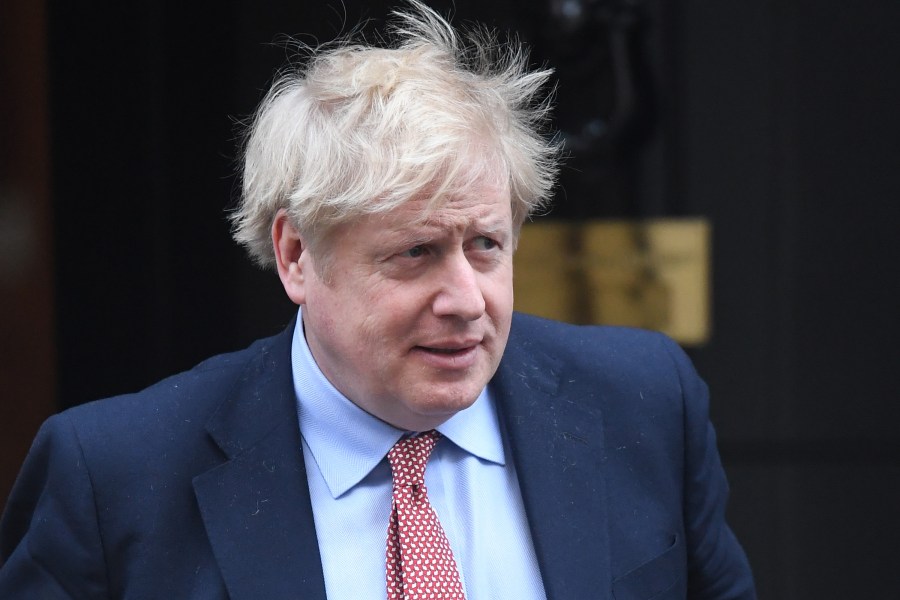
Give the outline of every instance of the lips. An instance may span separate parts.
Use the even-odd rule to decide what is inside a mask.
[[[477,352],[482,340],[467,340],[463,341],[443,342],[431,343],[415,346],[412,352],[422,358],[426,363],[435,368],[452,370],[465,369],[475,364],[477,357]]]
[[[452,340],[436,341],[418,345],[415,347],[422,350],[439,354],[447,354],[451,355],[455,353],[464,352],[473,348],[481,344],[482,339],[478,338],[467,338],[460,340]]]
[[[422,349],[428,352],[431,352],[439,354],[445,354],[449,355],[463,351],[466,348],[438,348],[424,347],[423,345]]]

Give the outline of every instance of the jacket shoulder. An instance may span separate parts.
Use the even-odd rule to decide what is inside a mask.
[[[701,416],[707,409],[707,395],[705,386],[686,354],[672,339],[658,332],[622,327],[573,325],[531,316],[516,314],[501,371],[504,383],[522,381],[526,386],[567,395],[586,405],[602,406],[608,414],[669,414],[672,423],[680,423],[684,409]]]
[[[78,425],[90,423],[101,427],[119,422],[130,422],[143,428],[153,429],[154,425],[166,420],[201,418],[215,409],[219,403],[241,379],[253,376],[254,372],[262,372],[271,361],[276,359],[273,355],[273,348],[288,331],[279,335],[260,339],[243,349],[210,357],[188,370],[167,377],[139,391],[93,401],[64,411],[61,416]]]
[[[585,361],[594,364],[599,360],[611,360],[620,361],[639,358],[644,360],[655,353],[682,355],[680,347],[667,336],[659,332],[627,327],[595,325],[576,325],[515,312],[509,343],[514,347],[523,347],[542,352],[570,364]]]

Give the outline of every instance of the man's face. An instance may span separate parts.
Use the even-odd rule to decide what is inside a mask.
[[[514,241],[509,192],[505,188],[481,181],[427,213],[425,200],[415,199],[387,213],[366,216],[337,228],[324,244],[329,256],[325,276],[308,251],[301,253],[300,264],[304,278],[303,322],[306,338],[317,364],[335,387],[364,410],[397,427],[410,430],[429,430],[472,404],[496,370],[507,341],[513,308],[512,265]]]

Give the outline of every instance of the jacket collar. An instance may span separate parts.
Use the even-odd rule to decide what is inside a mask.
[[[236,600],[297,598],[325,600],[325,589],[300,440],[290,362],[292,323],[282,334],[261,342],[261,349],[247,367],[234,390],[207,423],[208,433],[229,460],[194,479],[194,487],[204,522],[231,599]],[[585,398],[597,392],[579,388],[581,382],[567,379],[564,364],[544,351],[534,334],[523,331],[521,316],[516,318],[505,354],[492,384],[510,446],[548,600],[604,598],[610,582],[609,545],[606,518],[602,416]]]
[[[234,600],[305,598],[325,600],[325,590],[300,440],[290,362],[292,324],[282,334],[261,342],[260,349],[247,365],[232,393],[207,422],[207,432],[229,460],[194,478],[194,488],[204,523],[230,597]]]
[[[516,466],[518,479],[548,600],[562,600],[574,598],[607,598],[610,579],[609,548],[605,479],[602,474],[605,460],[602,417],[595,402],[585,401],[597,391],[582,387],[583,374],[566,374],[566,365],[546,353],[537,331],[523,332],[523,318],[517,315],[504,357],[492,382]],[[527,328],[533,328],[535,323],[550,327],[549,322],[528,320]]]

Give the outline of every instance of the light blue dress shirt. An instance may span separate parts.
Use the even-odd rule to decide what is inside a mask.
[[[361,410],[333,387],[318,368],[305,340],[299,314],[292,344],[292,365],[302,444],[328,600],[380,599],[385,597],[385,556],[392,483],[391,473],[385,455],[395,442],[406,433]],[[468,600],[542,600],[546,598],[525,514],[514,466],[503,440],[499,418],[487,388],[470,408],[459,412],[437,429],[447,438],[439,441],[429,460],[425,476],[429,499],[446,533],[458,565]]]

